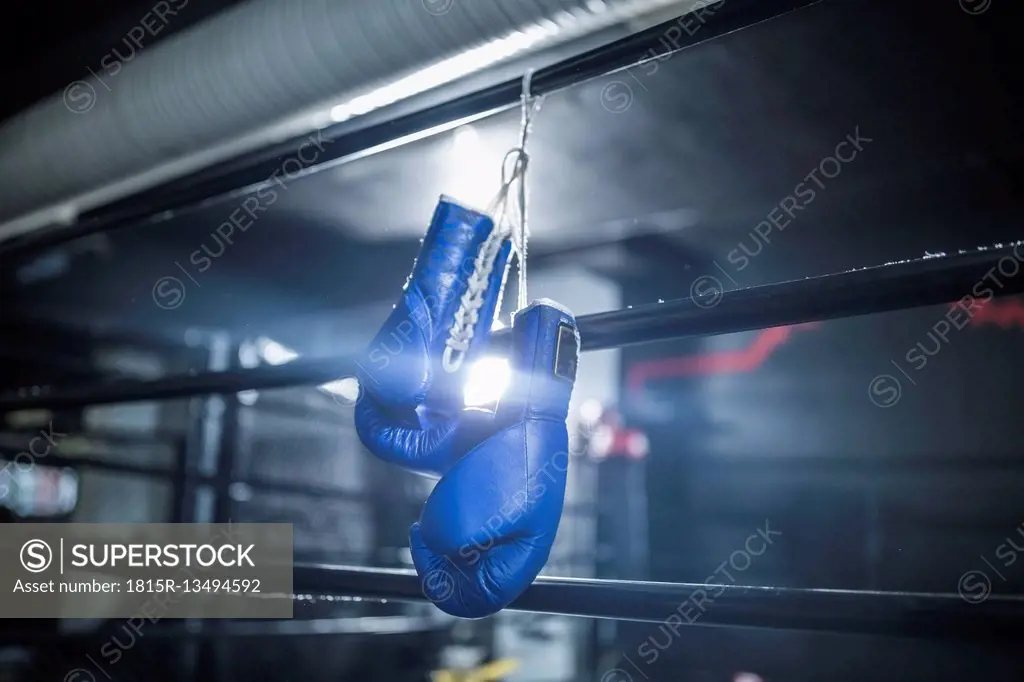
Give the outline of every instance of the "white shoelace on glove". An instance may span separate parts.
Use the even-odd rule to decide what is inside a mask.
[[[502,162],[502,186],[486,212],[494,220],[495,228],[481,246],[474,263],[474,268],[456,314],[447,340],[442,365],[447,372],[458,371],[472,340],[497,257],[506,238],[511,238],[518,265],[518,310],[524,309],[528,303],[526,269],[528,240],[526,178],[529,161],[526,145],[533,121],[544,99],[531,96],[532,70],[523,78],[522,115],[519,145],[508,152]],[[496,311],[500,312],[501,298],[500,293]]]

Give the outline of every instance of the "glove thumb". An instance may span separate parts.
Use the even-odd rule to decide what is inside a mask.
[[[436,424],[423,426],[416,412],[409,412],[403,415],[383,406],[371,395],[365,393],[355,407],[355,426],[359,438],[376,457],[415,472],[441,476],[455,459],[454,451],[457,421],[453,419],[440,421]]]

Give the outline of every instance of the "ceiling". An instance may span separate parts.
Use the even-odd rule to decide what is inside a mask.
[[[0,80],[4,85],[4,94],[0,101],[0,121],[55,93],[60,93],[70,82],[89,76],[89,68],[96,70],[111,48],[121,46],[125,35],[147,17],[153,29],[142,41],[145,47],[149,47],[242,0],[210,0],[177,2],[175,6],[181,9],[173,15],[173,21],[152,23],[153,11],[156,4],[153,0],[93,0],[87,3],[69,3],[62,0],[35,0],[31,2],[8,3],[5,7],[5,26],[17,27],[17,39],[0,42]]]
[[[733,273],[735,286],[747,286],[1018,236],[1022,152],[1020,78],[1013,66],[1017,50],[1003,4],[971,16],[954,0],[934,2],[832,1],[547,97],[531,136],[531,253],[540,269],[581,263],[613,278],[642,279],[652,259],[700,268],[758,240],[753,230],[848,136],[860,130],[863,149],[831,179],[823,179],[814,198],[784,230],[774,230],[752,267]],[[165,220],[89,238],[5,269],[2,280],[4,317],[49,318],[71,326],[101,325],[141,333],[176,335],[192,325],[252,331],[320,311],[336,311],[391,298],[401,286],[437,197],[447,193],[479,205],[496,189],[502,154],[515,143],[519,113],[511,112],[475,123],[472,132],[448,132],[289,182],[273,205],[202,273],[189,258],[204,247],[220,249],[210,234],[245,200],[236,196]],[[154,285],[167,276],[188,284],[188,301],[171,312],[153,304]],[[692,276],[650,281],[650,299],[686,296]]]

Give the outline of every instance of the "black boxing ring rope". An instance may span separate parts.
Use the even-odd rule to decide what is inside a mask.
[[[1024,620],[1024,598],[992,595],[970,602],[955,594],[811,589],[612,580],[540,577],[512,604],[511,609],[538,613],[669,624],[677,629],[692,625],[765,628],[832,633],[988,642],[1019,641],[1020,626]],[[425,601],[419,576],[412,570],[299,564],[294,568],[294,584],[317,594],[355,596],[413,601]]]
[[[1024,293],[1024,242],[951,255],[915,259],[771,285],[724,291],[713,273],[694,275],[693,297],[581,317],[577,319],[583,351],[593,351],[679,338],[715,335],[949,303],[971,296],[978,299]],[[103,385],[76,387],[38,387],[0,394],[0,414],[18,410],[75,408],[94,405],[160,400],[245,391],[321,385],[355,374],[356,357],[338,357],[314,360],[298,360],[284,365],[166,377],[153,380],[119,380]],[[498,348],[508,336],[500,331],[494,335]]]

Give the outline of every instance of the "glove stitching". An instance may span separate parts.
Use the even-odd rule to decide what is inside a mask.
[[[430,349],[432,339],[428,337],[426,330],[432,330],[434,321],[431,311],[425,297],[417,284],[413,283],[409,288],[411,294],[417,298],[428,319],[427,324],[422,325],[414,324],[418,331],[424,348]],[[431,389],[433,384],[434,374],[433,362],[428,357],[427,368],[427,375],[421,392],[415,396],[415,403],[422,404],[425,400]]]
[[[419,287],[418,283],[412,282],[409,288],[410,293],[414,294],[419,300],[428,318],[427,324],[419,325],[416,326],[421,330],[421,335],[423,329],[432,329],[434,322],[432,312],[426,301],[426,299]]]
[[[530,470],[530,456],[528,447],[528,438],[527,431],[529,427],[530,411],[530,405],[535,377],[537,352],[541,329],[540,325],[535,325],[531,347],[531,353],[529,366],[533,368],[529,375],[529,384],[526,399],[526,405],[522,415],[523,421],[522,435],[523,439],[522,447],[525,458],[525,472],[524,487],[529,492]],[[528,493],[527,504],[531,513],[535,511],[535,504]]]
[[[535,422],[547,422],[556,424],[560,424],[564,422],[564,420],[541,413],[532,413],[532,412],[527,415],[528,419]]]

